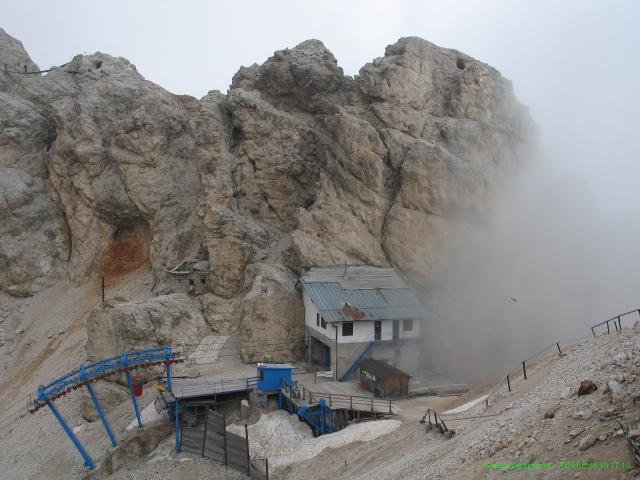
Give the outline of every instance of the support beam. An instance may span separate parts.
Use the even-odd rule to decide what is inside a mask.
[[[166,381],[167,389],[169,392],[173,392],[172,387],[171,366],[170,362],[166,362],[165,364],[166,376]]]
[[[251,463],[250,458],[249,443],[248,426],[245,422],[244,428],[245,427],[246,450],[247,472],[246,470],[247,475],[250,475],[250,467]]]
[[[76,437],[73,432],[66,423],[52,402],[48,401],[46,402],[52,413],[59,423],[72,442],[83,458],[85,467],[92,470],[96,467],[94,463],[82,445]]]
[[[117,447],[117,443],[114,435],[109,425],[106,417],[100,405],[92,385],[91,383],[87,383],[86,387],[96,410],[99,415],[110,441],[113,447]]]
[[[179,453],[181,449],[180,448],[180,438],[181,434],[179,416],[179,401],[176,397],[175,406],[175,421],[176,425],[175,444],[176,453]]]
[[[135,414],[139,428],[144,428],[141,420],[139,408],[136,397],[133,392],[132,386],[132,380],[130,372],[127,369],[126,376],[129,390],[132,401]]]
[[[166,382],[167,388],[169,392],[172,392],[172,387],[171,368],[171,364],[169,361],[165,362],[166,376]],[[169,346],[165,345],[163,348],[166,359],[170,359],[171,357],[171,349]]]
[[[335,330],[335,380],[338,381],[338,327],[336,323],[332,324],[332,325]]]

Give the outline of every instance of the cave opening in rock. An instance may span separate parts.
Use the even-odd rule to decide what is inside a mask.
[[[457,68],[463,70],[465,69],[466,65],[465,66],[465,62],[462,58],[458,57],[456,63]]]
[[[131,272],[140,268],[148,263],[149,247],[148,249],[149,237],[149,226],[145,221],[135,223],[123,224],[118,225],[115,230],[102,261],[102,275],[106,277],[115,277]]]

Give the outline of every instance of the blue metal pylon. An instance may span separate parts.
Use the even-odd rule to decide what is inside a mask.
[[[92,401],[101,420],[108,436],[113,447],[117,447],[117,443],[114,435],[108,423],[106,416],[103,411],[99,403],[93,387],[90,383],[87,383],[86,386]]]
[[[169,392],[172,392],[171,366],[171,364],[168,360],[166,363],[165,361],[166,376],[166,380],[167,388]],[[164,353],[166,358],[171,358],[171,349],[170,347],[165,345],[163,348],[164,349]]]
[[[76,437],[73,432],[66,423],[52,402],[47,401],[46,403],[57,420],[63,429],[79,452],[83,458],[85,467],[89,469],[94,469],[95,465],[91,458],[82,445]]]
[[[175,444],[176,453],[180,453],[180,439],[181,433],[180,429],[179,412],[179,401],[176,397],[175,406],[175,421],[176,425]]]
[[[167,372],[167,388],[172,391],[170,364],[179,361],[169,347],[165,346],[130,352],[122,352],[118,355],[111,357],[83,366],[78,369],[68,373],[48,384],[39,386],[36,395],[36,399],[29,410],[32,414],[47,405],[82,456],[88,469],[96,467],[79,442],[53,405],[53,402],[61,396],[86,384],[93,402],[106,430],[112,445],[116,446],[116,441],[110,428],[90,382],[96,381],[113,374],[125,371],[128,382],[138,426],[142,429],[142,422],[136,398],[133,392],[132,380],[128,370],[132,367],[148,367],[164,365]]]
[[[134,394],[133,389],[132,380],[130,372],[127,369],[126,375],[128,386],[133,405],[134,410],[138,425],[139,428],[143,428],[142,420],[141,419],[138,405],[137,400]]]

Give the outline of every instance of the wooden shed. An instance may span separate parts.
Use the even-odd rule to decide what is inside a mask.
[[[404,398],[408,396],[408,386],[411,376],[381,360],[366,359],[359,363],[361,385],[364,386],[376,396],[386,398]]]

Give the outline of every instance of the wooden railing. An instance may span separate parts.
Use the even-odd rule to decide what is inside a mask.
[[[352,410],[369,411],[374,413],[393,414],[395,404],[389,399],[379,399],[372,397],[318,392],[313,392],[302,387],[301,394],[301,398],[312,404],[318,403],[320,399],[325,399],[329,408],[343,408]]]

